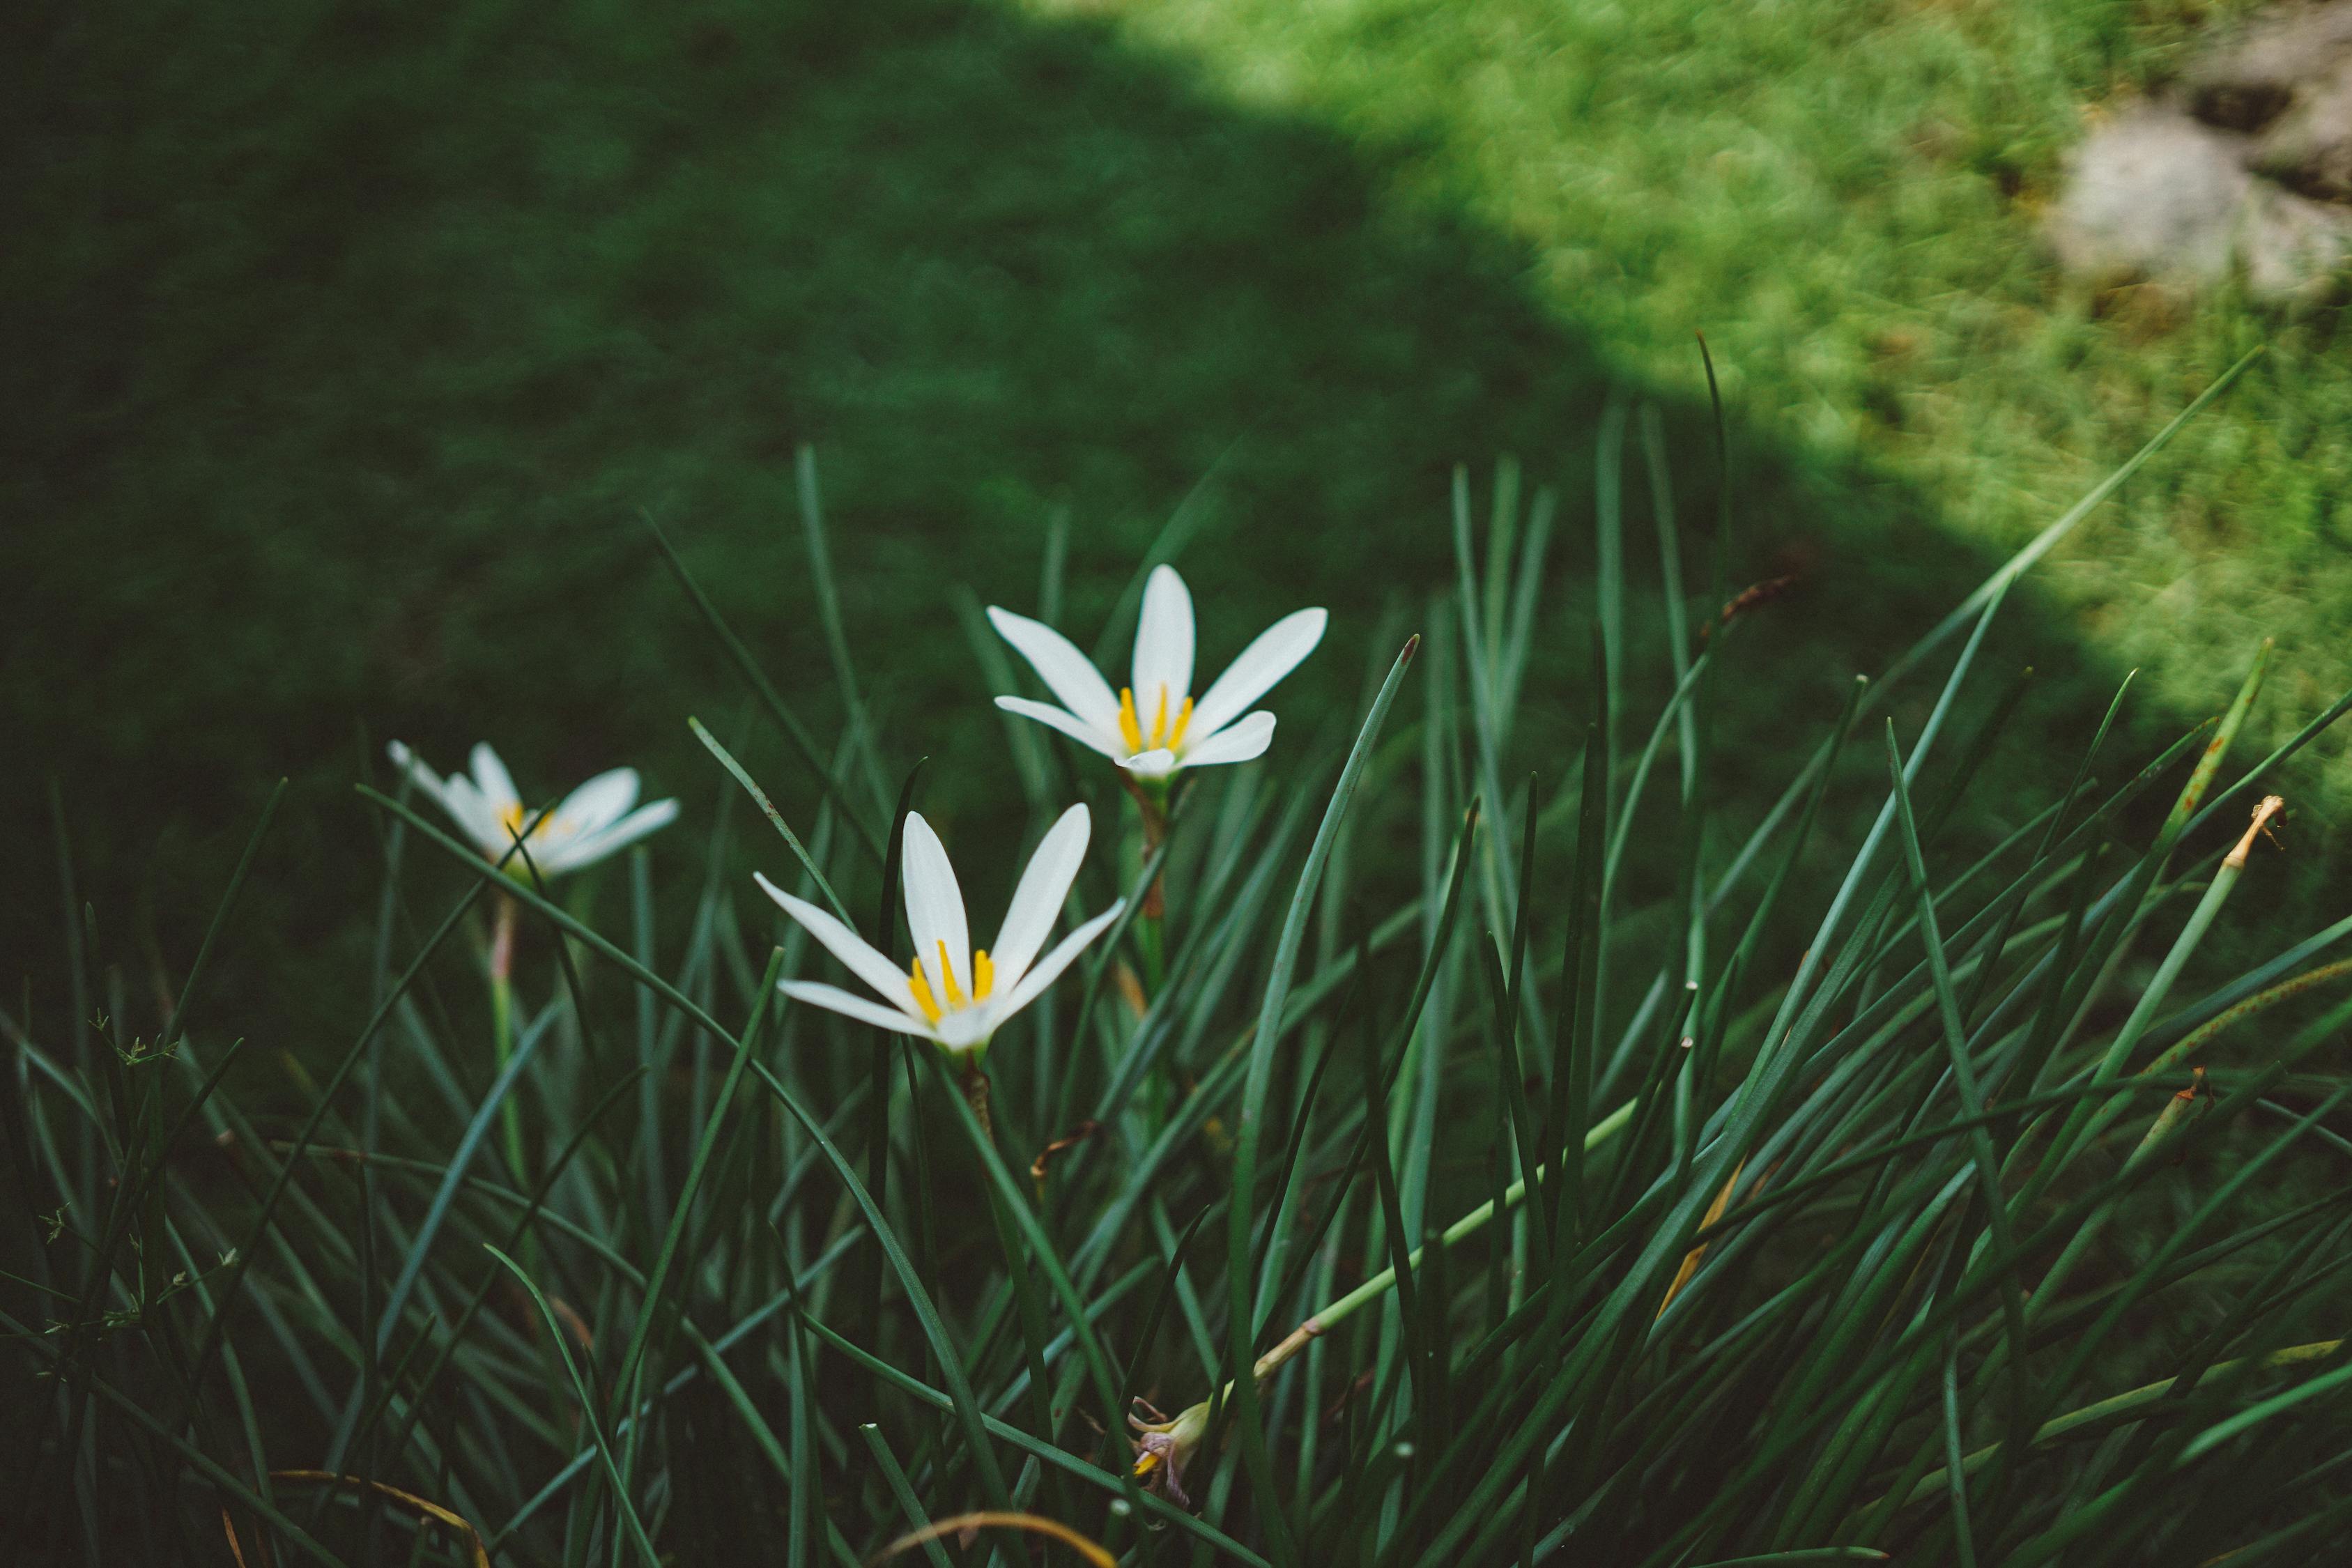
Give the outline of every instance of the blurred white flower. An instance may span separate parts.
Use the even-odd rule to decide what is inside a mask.
[[[1090,834],[1089,811],[1081,804],[1066,810],[1042,840],[1019,881],[992,950],[971,949],[964,902],[950,862],[937,835],[919,815],[909,814],[906,824],[902,879],[908,926],[917,952],[905,972],[835,917],[755,876],[760,886],[792,918],[884,999],[881,1004],[832,985],[794,980],[781,984],[786,995],[894,1031],[930,1039],[954,1053],[978,1052],[1008,1019],[1041,994],[1120,912],[1123,900],[1074,930],[1040,960],[1039,956],[1082,861]]]
[[[997,630],[1032,666],[1062,706],[1010,696],[997,697],[998,707],[1052,726],[1109,758],[1139,780],[1164,779],[1182,768],[1249,761],[1267,750],[1276,721],[1271,711],[1244,711],[1315,649],[1327,626],[1327,611],[1315,607],[1286,616],[1252,642],[1197,700],[1192,697],[1195,627],[1191,597],[1180,575],[1165,564],[1155,568],[1147,582],[1135,643],[1131,685],[1115,695],[1104,679],[1074,644],[1045,624],[991,605],[987,613]]]
[[[485,856],[495,862],[503,859],[528,826],[524,851],[540,875],[547,879],[584,868],[668,825],[677,816],[677,802],[667,798],[633,810],[641,785],[635,770],[622,767],[599,774],[579,786],[550,812],[535,813],[526,807],[500,758],[488,743],[477,743],[470,755],[472,775],[438,776],[404,744],[394,740],[388,747],[389,755],[424,794],[433,799]],[[528,878],[520,855],[505,860],[509,874]]]

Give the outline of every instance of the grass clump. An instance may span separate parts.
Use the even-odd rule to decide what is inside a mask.
[[[1454,576],[1374,650],[1350,745],[1321,757],[1286,727],[1265,766],[1137,773],[1030,727],[1007,739],[1051,875],[1014,897],[1056,926],[1102,915],[1066,973],[968,1029],[992,998],[960,910],[920,985],[897,968],[941,930],[940,850],[918,809],[933,771],[997,765],[961,754],[920,764],[862,701],[855,605],[821,574],[838,735],[802,721],[816,681],[776,682],[694,593],[799,775],[760,780],[713,730],[696,732],[775,831],[750,825],[789,920],[732,879],[723,815],[685,941],[661,942],[646,846],[625,852],[625,924],[541,875],[519,798],[508,850],[451,834],[409,790],[369,794],[385,828],[375,977],[343,1042],[271,1097],[204,1013],[204,984],[234,949],[243,869],[155,1041],[123,1040],[105,1018],[13,1043],[3,1105],[16,1200],[0,1324],[13,1338],[10,1538],[42,1559],[552,1563],[1013,1561],[1068,1550],[1097,1563],[1361,1563],[2306,1561],[2352,1537],[2340,1484],[2352,1357],[2332,1286],[2352,1255],[2340,1081],[2305,1068],[2345,1015],[2301,1016],[2341,973],[2342,921],[2243,973],[2210,976],[2197,956],[2275,873],[2273,779],[2347,705],[2327,708],[2251,768],[2237,746],[2269,672],[2265,647],[2223,712],[2156,757],[2123,758],[2102,722],[1987,851],[1953,829],[2015,703],[1973,701],[1988,630],[2013,584],[2141,458],[1998,571],[1804,747],[1777,805],[1750,828],[1719,809],[1726,711],[1748,700],[1738,652],[1773,596],[1690,563],[1670,505],[1657,511],[1668,700],[1633,709],[1625,556],[1639,544],[1603,464],[1588,700],[1565,756],[1522,697],[1521,676],[1563,620],[1544,592],[1552,514],[1501,482],[1484,524],[1456,483]],[[1822,843],[1859,845],[1817,908],[1794,869]],[[1178,739],[1150,700],[1117,713],[1129,744]],[[883,1003],[807,989],[837,975],[817,942],[854,965]],[[1013,668],[975,622],[974,665],[1012,693]],[[1079,679],[1024,647],[1058,697],[1086,718]],[[1942,682],[1916,718],[1885,695],[1936,670]],[[1118,603],[1152,616],[1150,554]],[[1847,796],[1870,802],[1848,835],[1824,819]]]

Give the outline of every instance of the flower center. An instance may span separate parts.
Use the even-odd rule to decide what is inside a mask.
[[[988,999],[993,988],[993,965],[986,950],[976,951],[972,956],[973,993],[968,999],[958,985],[943,941],[937,943],[940,972],[946,993],[944,1007],[933,991],[919,957],[911,963],[908,984],[912,999],[927,1021],[937,1026],[946,1013],[959,1011],[967,1006]]]
[[[528,834],[523,833],[524,826],[531,815],[519,801],[503,807],[499,820],[510,837],[523,837],[526,840],[546,837],[556,824],[552,813],[541,814]]]
[[[1163,682],[1158,686],[1151,724],[1148,732],[1139,721],[1138,706],[1131,688],[1121,689],[1119,721],[1121,736],[1134,754],[1158,749],[1179,750],[1192,713],[1192,700],[1189,696],[1182,698],[1171,725],[1168,686]]]

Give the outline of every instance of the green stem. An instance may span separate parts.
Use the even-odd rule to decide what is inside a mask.
[[[1330,1329],[1395,1287],[1398,1275],[1393,1266],[1308,1316],[1252,1365],[1253,1387],[1262,1387],[1276,1370]],[[1143,1479],[1165,1464],[1173,1475],[1207,1431],[1213,1401],[1204,1400],[1169,1421],[1137,1427],[1148,1436],[1139,1443],[1137,1479]],[[1525,1176],[1500,1194],[1465,1214],[1436,1237],[1436,1245],[1446,1249],[1484,1228],[1498,1215],[1515,1209],[1525,1198],[1530,1181]],[[1628,1100],[1587,1131],[1582,1146],[1588,1152],[1618,1134],[1630,1121],[1638,1100]],[[1420,1268],[1427,1246],[1412,1250],[1405,1259],[1409,1271]],[[1233,1399],[1239,1379],[1226,1384],[1217,1401]],[[1547,1170],[1539,1165],[1529,1174],[1539,1187]],[[1166,1439],[1156,1447],[1150,1446],[1154,1439]]]
[[[1143,984],[1147,999],[1158,998],[1165,984],[1164,870],[1151,881],[1134,927],[1144,969]],[[1166,780],[1139,781],[1129,774],[1127,784],[1139,807],[1140,829],[1134,863],[1138,876],[1165,842],[1172,826],[1171,792]]]
[[[2195,1055],[2227,1029],[2255,1015],[2352,973],[2352,957],[2324,964],[2267,988],[2228,1009],[2159,1054],[2139,1076],[2156,1075]],[[2279,1056],[2282,1062],[2291,1064],[2333,1034],[2333,1029],[2305,1032]]]
[[[2177,1380],[2165,1379],[2102,1400],[2046,1422],[2033,1436],[2035,1446],[2051,1443],[2079,1428],[2124,1415],[2169,1395]],[[2218,1378],[2251,1370],[2284,1367],[2334,1356],[2343,1342],[2338,1339],[2288,1347],[2237,1361],[2220,1363],[2206,1370],[2204,1378]],[[1916,1481],[1899,1506],[1909,1506],[1931,1499],[1947,1485],[1947,1471],[1937,1469]],[[1990,1461],[2003,1446],[1997,1443],[1967,1455],[1959,1463],[1963,1472],[1973,1473]]]
[[[959,1078],[959,1086],[982,1133],[992,1141],[993,1133],[991,1108],[991,1080],[974,1058],[961,1068]]]
[[[2253,843],[2284,802],[2273,795],[2259,804],[2242,840],[2221,862],[2200,902],[2095,1069],[2091,1081],[2100,1085],[2120,1078],[2132,1052],[2168,995],[2174,983],[2201,942],[2243,873]],[[2039,1196],[2084,1145],[2096,1137],[2128,1108],[2119,1103],[2097,1106],[2086,1100],[2069,1115],[2038,1172],[2016,1206],[2021,1209]]]
[[[1498,1215],[1513,1209],[1525,1198],[1529,1180],[1524,1176],[1506,1189],[1499,1200],[1492,1199],[1472,1210],[1439,1234],[1438,1243],[1446,1249],[1482,1229]],[[1361,1285],[1312,1314],[1308,1321],[1327,1331],[1393,1287],[1397,1278],[1393,1268],[1366,1279]],[[1637,1101],[1630,1100],[1587,1130],[1582,1147],[1589,1152],[1620,1132],[1631,1119]],[[1426,1248],[1415,1248],[1407,1258],[1408,1267],[1418,1268]],[[1531,1174],[1539,1184],[1547,1168],[1539,1165]],[[1266,1358],[1260,1360],[1260,1377],[1274,1369],[1265,1365]]]
[[[488,971],[492,1016],[494,1056],[497,1070],[503,1071],[516,1047],[511,973],[518,910],[514,900],[503,893],[497,894]],[[518,1181],[529,1185],[518,1097],[511,1089],[500,1107],[500,1120],[507,1157]]]
[[[2199,905],[2100,1064],[2092,1082],[2104,1083],[2121,1078],[2131,1053],[2242,875],[2252,847],[2284,801],[2273,795],[2259,804],[2242,840],[2223,860]],[[2068,1119],[2028,1191],[2027,1201],[2045,1190],[2075,1152],[2101,1135],[2128,1108],[2118,1102],[2095,1106],[2087,1100]],[[2027,1303],[2028,1316],[2038,1316],[2055,1300],[2064,1282],[2100,1235],[2120,1199],[2103,1204],[2076,1232]],[[2125,1168],[2136,1166],[2172,1135],[2183,1110],[2180,1102],[2170,1102]]]

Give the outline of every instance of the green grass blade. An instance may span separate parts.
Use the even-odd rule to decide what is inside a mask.
[[[881,773],[873,729],[857,687],[831,561],[814,448],[803,442],[795,448],[795,492],[807,544],[811,575],[816,593],[821,624],[849,727],[867,765],[868,774],[879,795]]]
[[[596,1410],[595,1395],[581,1373],[570,1350],[567,1331],[539,1288],[519,1263],[499,1249],[485,1243],[485,1250],[514,1277],[539,1310],[542,1322],[570,1376],[583,1421],[587,1425],[614,1495],[615,1507],[647,1568],[661,1568],[662,1563],[632,1500]]]
[[[214,915],[159,1039],[166,1047],[178,1038],[188,1009],[210,960],[217,941],[226,924],[251,870],[253,863],[288,788],[288,781],[282,777],[274,785],[253,832],[233,872],[222,900]]]
[[[750,1068],[797,1123],[833,1170],[856,1204],[898,1279],[947,1383],[949,1397],[992,1507],[1009,1511],[1013,1506],[1005,1480],[987,1443],[988,1427],[978,1401],[963,1370],[961,1355],[949,1334],[909,1258],[848,1160],[786,1087],[762,1064],[751,1059]]]
[[[821,790],[835,804],[877,864],[882,858],[882,841],[841,788],[835,771],[820,752],[811,733],[782,700],[746,647],[692,577],[672,544],[648,513],[644,520],[666,562],[716,637],[818,782]]]
[[[851,924],[850,914],[813,857],[767,795],[733,756],[698,720],[688,716],[688,727],[751,798],[773,826],[838,917]]]
[[[932,1523],[876,1423],[860,1424],[857,1430],[911,1530],[919,1531]],[[924,1553],[933,1568],[952,1568],[944,1548],[935,1537],[923,1541]]]
[[[1245,1199],[1253,1193],[1275,1045],[1321,872],[1374,743],[1419,643],[1417,637],[1408,640],[1373,702],[1338,782],[1295,890],[1271,965],[1271,974],[1260,1011],[1237,1118],[1238,1131],[1232,1186],[1236,1197],[1228,1213],[1229,1352],[1237,1373],[1233,1404],[1246,1468],[1259,1497],[1271,1558],[1284,1568],[1296,1562],[1296,1548],[1276,1499],[1274,1468],[1267,1448],[1255,1380],[1246,1374],[1252,1361],[1251,1331],[1257,1318],[1250,1272],[1253,1217]]]
[[[664,1322],[671,1272],[693,1215],[694,1206],[727,1123],[726,1110],[732,1105],[770,1010],[783,957],[781,950],[772,955],[752,1013],[745,1026],[713,1112],[707,1121],[646,1286],[633,1332],[612,1379],[623,1409],[635,1405],[636,1380],[653,1334]]]

